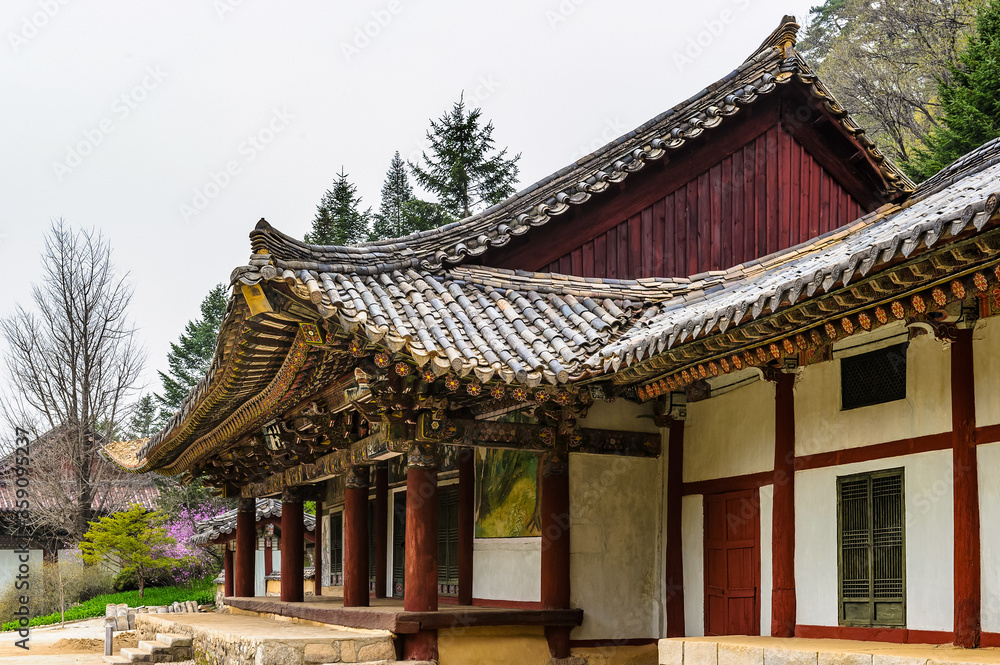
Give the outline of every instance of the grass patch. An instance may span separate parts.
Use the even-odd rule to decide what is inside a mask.
[[[168,587],[146,588],[142,599],[139,598],[138,590],[97,596],[89,600],[66,609],[65,620],[70,621],[105,616],[106,605],[110,603],[120,604],[125,602],[130,607],[168,605],[176,601],[194,600],[200,604],[209,604],[214,603],[215,586],[209,578],[195,583],[190,587]],[[59,612],[31,618],[28,626],[41,626],[59,623],[61,619]],[[13,621],[2,624],[1,631],[12,631],[20,628],[18,622]]]

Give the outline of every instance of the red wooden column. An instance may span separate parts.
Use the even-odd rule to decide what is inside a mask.
[[[568,609],[570,605],[570,521],[568,456],[564,450],[548,452],[543,459],[541,492],[541,604],[543,609]],[[555,658],[568,658],[570,654],[569,637],[571,628],[564,626],[546,626],[545,631],[551,656]]]
[[[255,561],[256,539],[256,500],[252,498],[241,498],[238,505],[233,572],[234,585],[233,590],[234,595],[238,597],[251,597],[255,595]]]
[[[369,593],[368,589],[369,569],[368,535],[367,531],[368,486],[369,479],[368,468],[363,466],[351,466],[348,471],[346,482],[344,513],[344,582],[343,591],[344,607],[369,607]]]
[[[775,416],[775,445],[772,518],[772,602],[771,635],[778,637],[793,637],[795,632],[796,614],[796,596],[794,570],[795,530],[794,488],[795,434],[794,395],[795,373],[778,373],[776,381]]]
[[[322,500],[318,499],[315,502],[314,543],[313,557],[314,559],[314,596],[321,596],[323,583],[322,566],[323,535],[322,526],[322,515],[323,505]]]
[[[265,576],[270,575],[273,571],[273,544],[271,538],[265,538],[264,542],[265,544],[263,558],[264,570],[263,572]]]
[[[667,637],[685,637],[682,529],[682,497],[684,437],[684,421],[670,419],[669,426],[667,485],[666,581],[665,598],[666,605]]]
[[[954,645],[968,648],[979,647],[981,634],[981,569],[978,467],[975,434],[976,425],[972,329],[959,329],[951,348],[951,380],[953,439],[954,546]]]
[[[377,600],[386,597],[387,575],[388,541],[388,464],[380,461],[375,467],[375,516],[374,523],[375,563],[375,590],[374,595]]]
[[[406,499],[405,568],[404,610],[414,612],[438,611],[438,521],[437,480],[438,459],[434,447],[415,443],[408,456]],[[404,644],[404,660],[437,660],[437,630],[421,630],[417,633],[407,635]]]
[[[226,542],[224,545],[224,597],[232,597],[234,594],[234,580],[233,557],[232,542]]]
[[[282,496],[281,535],[281,579],[280,600],[284,602],[302,602],[304,598],[304,546],[303,501],[298,490],[287,488]]]
[[[458,604],[463,605],[472,605],[473,569],[475,489],[475,451],[471,447],[460,450],[458,462],[459,479],[458,496]]]

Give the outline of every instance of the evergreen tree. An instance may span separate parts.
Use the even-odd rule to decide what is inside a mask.
[[[133,414],[129,422],[128,429],[128,436],[132,439],[147,438],[157,431],[157,408],[152,395],[146,394],[141,397],[135,405]]]
[[[517,162],[521,154],[506,159],[507,148],[497,152],[492,138],[493,126],[492,121],[480,128],[481,109],[476,108],[466,112],[463,95],[453,106],[451,111],[445,114],[436,122],[432,120],[427,136],[431,144],[431,156],[423,153],[424,166],[410,164],[415,178],[420,185],[437,196],[441,205],[452,215],[460,218],[470,216],[474,210],[498,203],[513,194],[518,174]]]
[[[356,187],[349,182],[342,168],[336,179],[332,190],[327,190],[317,208],[317,214],[313,221],[312,232],[305,235],[305,242],[316,245],[336,245],[341,246],[359,243],[368,238],[368,229],[371,216],[371,209],[360,211],[361,198],[356,195]]]
[[[374,216],[374,221],[371,233],[371,240],[402,237],[412,230],[407,229],[404,220],[404,205],[413,199],[413,194],[404,163],[397,150],[389,167],[381,192],[382,200],[378,211]]]
[[[228,288],[220,283],[210,291],[201,304],[201,318],[188,322],[185,329],[176,342],[171,342],[171,349],[167,356],[168,372],[158,371],[163,387],[163,393],[155,395],[156,400],[160,407],[160,418],[157,426],[163,426],[179,407],[190,391],[207,372],[211,365],[215,350],[220,326],[225,313],[228,301]]]
[[[992,0],[978,10],[976,21],[976,28],[965,47],[959,55],[959,65],[951,67],[950,81],[940,80],[938,88],[943,115],[940,124],[932,130],[928,138],[928,150],[916,150],[916,156],[903,165],[913,178],[920,180],[926,179],[961,156],[1000,135],[1000,42],[1000,0]]]
[[[372,241],[390,238],[399,238],[414,232],[432,229],[455,220],[441,205],[420,200],[414,197],[404,162],[397,151],[390,165],[382,190],[382,201],[378,212],[374,216],[374,223],[369,237]]]

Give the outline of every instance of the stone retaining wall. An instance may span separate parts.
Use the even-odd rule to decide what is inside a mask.
[[[396,660],[391,636],[369,636],[360,634],[349,638],[311,639],[263,639],[243,633],[226,632],[196,625],[185,621],[181,616],[174,619],[168,615],[141,614],[136,617],[136,629],[139,640],[154,640],[157,633],[173,633],[187,635],[193,638],[193,646],[196,660],[214,665],[296,665],[304,663],[357,663],[387,661]]]
[[[140,606],[132,609],[126,604],[106,604],[105,626],[110,626],[117,631],[132,630],[136,629],[136,617],[140,614],[150,613],[155,614],[190,612],[199,612],[199,605],[194,601],[176,602],[172,604],[163,606]]]

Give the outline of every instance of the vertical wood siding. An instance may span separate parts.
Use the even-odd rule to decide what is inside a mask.
[[[670,194],[541,269],[547,271],[594,277],[629,279],[648,277],[688,276],[711,270],[721,270],[793,246],[849,223],[863,214],[861,206],[786,132],[777,125]]]

